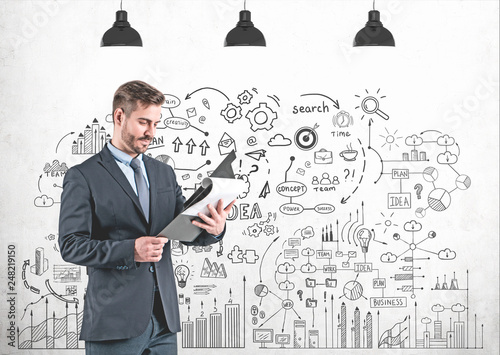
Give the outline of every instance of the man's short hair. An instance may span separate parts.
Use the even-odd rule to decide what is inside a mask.
[[[163,93],[157,89],[143,81],[135,80],[122,84],[117,90],[114,95],[113,102],[113,114],[118,107],[124,110],[126,116],[130,116],[131,113],[137,109],[138,104],[146,108],[152,105],[159,106],[165,102],[165,97]]]

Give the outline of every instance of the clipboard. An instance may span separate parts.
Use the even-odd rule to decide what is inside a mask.
[[[177,216],[157,235],[158,237],[162,236],[172,240],[178,240],[182,242],[190,242],[196,239],[203,229],[192,224],[193,219],[202,222],[203,222],[200,218],[195,215],[190,215],[184,214],[184,212],[206,198],[209,195],[213,188],[213,184],[205,186],[201,185],[184,204],[182,212]],[[215,180],[210,178],[235,179],[233,170],[231,164],[236,158],[235,150],[228,154],[211,175],[209,180]],[[225,207],[235,198],[240,194],[236,194],[227,204]]]

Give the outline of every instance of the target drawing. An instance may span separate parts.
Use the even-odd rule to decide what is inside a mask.
[[[316,124],[314,128],[308,127],[303,127],[298,130],[295,134],[294,139],[296,146],[302,150],[309,150],[315,147],[318,141],[318,136],[315,130],[318,126]]]

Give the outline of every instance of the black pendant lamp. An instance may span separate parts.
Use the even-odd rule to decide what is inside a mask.
[[[256,28],[251,20],[251,15],[250,11],[246,10],[246,0],[245,0],[244,5],[244,10],[240,11],[239,16],[239,21],[234,29],[230,30],[225,39],[224,45],[225,47],[238,46],[261,46],[266,47],[266,42],[264,36],[261,31]]]
[[[380,19],[380,12],[375,9],[375,1],[373,1],[373,10],[369,11],[368,16],[368,21],[364,27],[356,34],[353,45],[354,47],[363,46],[390,46],[394,47],[395,43],[394,39],[390,31],[384,27]]]
[[[120,4],[120,10],[116,12],[116,21],[110,29],[106,31],[102,38],[100,47],[117,46],[138,46],[142,47],[142,40],[138,32],[130,26],[130,24],[127,20],[127,12],[122,9],[122,1]]]

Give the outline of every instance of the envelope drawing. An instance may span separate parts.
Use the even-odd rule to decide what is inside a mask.
[[[349,251],[348,253],[348,257],[351,258],[356,258],[357,256],[357,252],[355,251]]]
[[[327,150],[323,148],[318,151],[314,153],[314,162],[317,164],[332,164],[333,162],[333,155],[331,151],[327,151]]]
[[[197,115],[196,110],[196,109],[197,108],[194,107],[186,109],[187,114],[188,118],[189,118],[193,117]]]
[[[350,265],[350,263],[348,262],[342,262],[342,267],[344,268],[348,268]]]
[[[224,133],[218,144],[219,151],[220,155],[226,155],[230,153],[234,150],[236,153],[236,147],[234,139],[226,133]]]
[[[336,257],[343,257],[343,252],[341,251],[336,251],[335,254]]]

